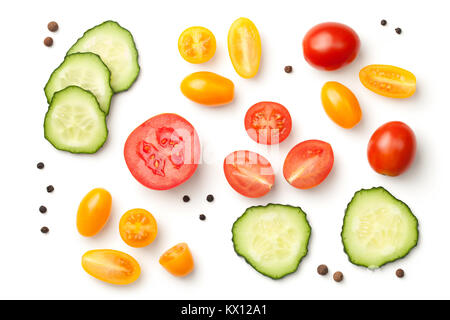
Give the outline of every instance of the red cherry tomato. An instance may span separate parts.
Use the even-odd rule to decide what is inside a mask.
[[[375,131],[370,140],[368,146],[368,159],[371,166],[378,173],[390,176],[398,176],[407,170],[414,160],[416,149],[416,140],[415,135],[411,128],[402,122],[394,121],[383,125]]]
[[[247,112],[245,118],[245,127],[248,134],[253,140],[259,143],[270,145],[280,143],[288,137],[291,131],[292,125],[291,117],[288,110],[281,104],[273,102],[259,102],[252,106]]]
[[[288,154],[285,160],[283,168],[283,173],[286,180],[293,186],[300,189],[309,189],[318,185],[324,181],[329,174],[334,164],[334,155],[331,145],[325,142],[318,140],[309,140],[297,144]]]
[[[235,151],[227,156],[224,161],[224,170],[225,176],[228,182],[233,189],[242,195],[251,198],[255,198],[262,197],[270,191],[274,183],[275,178],[273,169],[268,160],[256,153],[249,151]]]
[[[343,24],[332,22],[318,24],[308,31],[303,40],[303,50],[306,61],[315,68],[328,71],[338,69],[352,62],[358,54],[360,46],[360,41],[356,32],[351,28]]]
[[[165,190],[173,188],[188,180],[194,173],[198,165],[200,158],[200,144],[198,136],[193,126],[186,120],[180,116],[175,114],[161,114],[151,118],[135,129],[129,136],[125,144],[124,153],[126,163],[133,176],[142,184],[150,189],[159,190]]]

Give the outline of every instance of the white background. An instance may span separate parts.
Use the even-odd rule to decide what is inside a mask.
[[[0,60],[1,120],[1,164],[0,298],[46,298],[194,299],[217,298],[230,299],[399,298],[450,298],[447,268],[450,261],[448,196],[449,122],[449,26],[447,1],[334,1],[210,1],[42,1],[3,1],[0,10],[1,45]],[[104,147],[95,155],[74,155],[56,150],[44,139],[42,124],[47,107],[43,88],[52,70],[59,65],[68,49],[85,30],[107,19],[116,20],[133,33],[140,55],[141,74],[131,89],[114,97],[108,121],[109,137]],[[373,272],[349,263],[340,242],[340,231],[345,208],[356,190],[383,185],[410,206],[420,221],[420,242],[408,257]],[[123,158],[123,145],[129,133],[148,118],[161,112],[175,112],[189,120],[196,127],[202,143],[205,162],[188,182],[177,188],[162,192],[146,189],[131,177]],[[306,211],[313,230],[308,256],[303,260],[297,272],[279,281],[269,279],[256,272],[234,253],[231,241],[231,224],[250,206],[270,202],[301,206]],[[302,57],[301,40],[310,27],[325,20],[343,22],[354,28],[361,38],[361,52],[353,64],[335,72],[322,72],[309,67]],[[402,120],[413,128],[419,141],[416,162],[407,173],[397,178],[384,177],[373,172],[366,159],[366,147],[370,136],[377,127],[390,120]],[[298,142],[311,138],[322,139],[332,144],[335,154],[335,165],[328,179],[316,189],[300,191],[287,184],[280,169],[286,154]],[[246,199],[232,190],[223,176],[222,161],[228,153],[243,148],[259,152],[270,160],[276,171],[276,186],[268,195],[260,199]],[[288,108],[293,119],[293,131],[288,139],[271,152],[253,142],[244,132],[243,117],[252,104],[264,100],[280,102]],[[81,268],[81,256],[85,251],[98,248],[110,248],[124,251],[134,256],[141,264],[142,276],[135,284],[125,287],[108,285],[88,276]],[[235,73],[228,56],[226,42],[229,26],[240,16],[249,17],[257,26],[262,37],[263,54],[259,75],[251,80],[242,79]],[[375,95],[359,83],[358,72],[363,66],[375,63],[396,65],[412,71],[418,79],[418,91],[412,98],[400,101]],[[179,91],[179,83],[187,74],[202,70],[213,71],[231,79],[236,85],[236,101],[222,108],[207,108],[189,102]],[[363,121],[353,130],[343,130],[328,119],[320,103],[320,88],[328,80],[343,82],[357,95],[363,111]],[[83,238],[76,231],[75,220],[77,207],[82,197],[94,187],[107,188],[114,198],[111,218],[103,231],[94,238]],[[157,240],[145,249],[132,249],[121,241],[118,231],[118,220],[125,211],[139,207],[146,208],[157,218],[159,229]],[[202,65],[191,65],[181,58],[177,49],[177,38],[184,29],[196,25],[206,26],[216,35],[217,49],[214,59]],[[184,279],[174,278],[158,264],[161,252],[181,241],[186,241],[192,249],[196,264],[195,272]],[[325,277],[317,276],[316,266],[326,263],[332,273]],[[46,23],[55,19],[61,27],[55,35],[48,32]],[[345,274],[344,283],[335,283],[330,275],[338,269]],[[47,35],[54,36],[54,47],[46,48],[42,42]],[[406,271],[405,279],[396,279],[395,270],[400,267]],[[41,204],[49,208],[45,216],[37,211]],[[294,73],[285,74],[284,65],[293,65]],[[212,192],[216,199],[213,203],[206,202],[205,197]],[[48,235],[41,234],[40,228],[45,225],[51,229]],[[37,161],[45,162],[45,170],[36,170]],[[56,186],[52,195],[45,192],[48,184]],[[186,193],[193,199],[185,205],[181,199]],[[393,32],[397,25],[403,29],[402,36]],[[197,218],[202,213],[208,217],[204,223]],[[388,21],[386,28],[379,25],[382,18]]]

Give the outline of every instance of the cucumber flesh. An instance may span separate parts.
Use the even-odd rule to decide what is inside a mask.
[[[106,140],[108,133],[106,125],[106,116],[100,108],[95,96],[90,92],[75,86],[70,86],[60,91],[55,93],[45,117],[44,126],[45,137],[55,148],[73,153],[94,153],[103,145]]]
[[[111,72],[111,86],[115,93],[127,90],[135,81],[139,73],[140,69],[138,62],[138,54],[133,37],[129,31],[121,27],[117,22],[111,21],[107,21],[85,32],[83,36],[70,48],[67,55],[79,52],[92,52],[99,55]]]
[[[418,240],[418,223],[417,219],[406,204],[392,196],[388,191],[381,187],[357,191],[347,208],[341,233],[344,249],[352,263],[372,269],[378,268],[389,262],[405,257],[417,244]]]
[[[110,85],[110,71],[102,61],[98,55],[91,53],[75,53],[67,56],[62,64],[53,72],[44,89],[49,104],[52,100],[54,93],[59,91],[71,85],[80,87],[94,94],[98,101],[101,109],[108,114],[113,91]]]
[[[308,246],[311,230],[305,214],[301,208],[286,205],[272,204],[265,206],[250,207],[245,212],[234,224],[232,230],[234,248],[237,254],[241,256],[256,270],[264,275],[274,279],[279,279],[287,275],[296,271],[302,259],[308,252]]]

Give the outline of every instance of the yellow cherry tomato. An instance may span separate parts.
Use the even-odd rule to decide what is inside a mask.
[[[187,98],[197,103],[209,106],[219,106],[230,103],[234,97],[234,85],[232,81],[215,73],[209,72],[195,72],[184,79],[181,84],[181,91]]]
[[[410,72],[404,69],[398,67],[387,65],[369,65],[362,69],[359,74],[360,81],[368,89],[380,95],[393,98],[407,98],[413,95],[416,90],[416,77]]]
[[[186,243],[180,243],[173,247],[167,251],[161,256],[159,261],[162,266],[170,273],[175,276],[179,277],[183,277],[187,275],[193,271],[194,267],[194,261],[190,249]]]
[[[77,214],[77,229],[80,234],[86,237],[90,237],[95,235],[100,232],[108,220],[111,210],[112,198],[110,194],[106,189],[97,188],[92,190],[84,197],[80,203]]]
[[[350,89],[338,82],[331,81],[326,83],[322,88],[321,95],[322,103],[325,111],[332,121],[344,128],[349,129],[357,125],[360,121],[362,117],[361,109],[357,99]]]
[[[258,73],[261,57],[261,41],[259,33],[256,27],[252,21],[246,18],[239,18],[231,25],[228,35],[228,48],[231,61],[237,73],[244,78],[252,78]]]
[[[102,281],[113,284],[120,285],[126,285],[135,281],[139,278],[141,270],[139,264],[134,258],[127,254],[119,251],[105,249],[107,250],[92,250],[85,253],[82,257],[82,267],[88,274]]]
[[[129,246],[137,248],[145,247],[154,241],[157,235],[157,223],[155,219],[151,213],[146,210],[142,209],[133,209],[128,211],[124,214],[120,220],[119,228],[120,235],[124,242],[128,244]]]
[[[181,55],[185,60],[191,63],[196,64],[203,63],[209,60],[214,56],[216,49],[216,40],[214,34],[206,28],[197,26],[195,27],[191,27],[185,30],[180,36],[178,42],[178,48]]]

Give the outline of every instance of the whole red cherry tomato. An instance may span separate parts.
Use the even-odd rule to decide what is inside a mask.
[[[360,40],[356,32],[351,28],[343,24],[332,22],[318,24],[308,31],[303,40],[303,50],[306,61],[315,68],[329,71],[338,69],[352,62],[358,54],[360,47]]]
[[[375,131],[370,140],[368,146],[368,159],[371,166],[378,173],[390,176],[398,176],[407,170],[414,160],[416,149],[416,140],[415,135],[411,128],[402,122],[394,121],[383,125]]]

